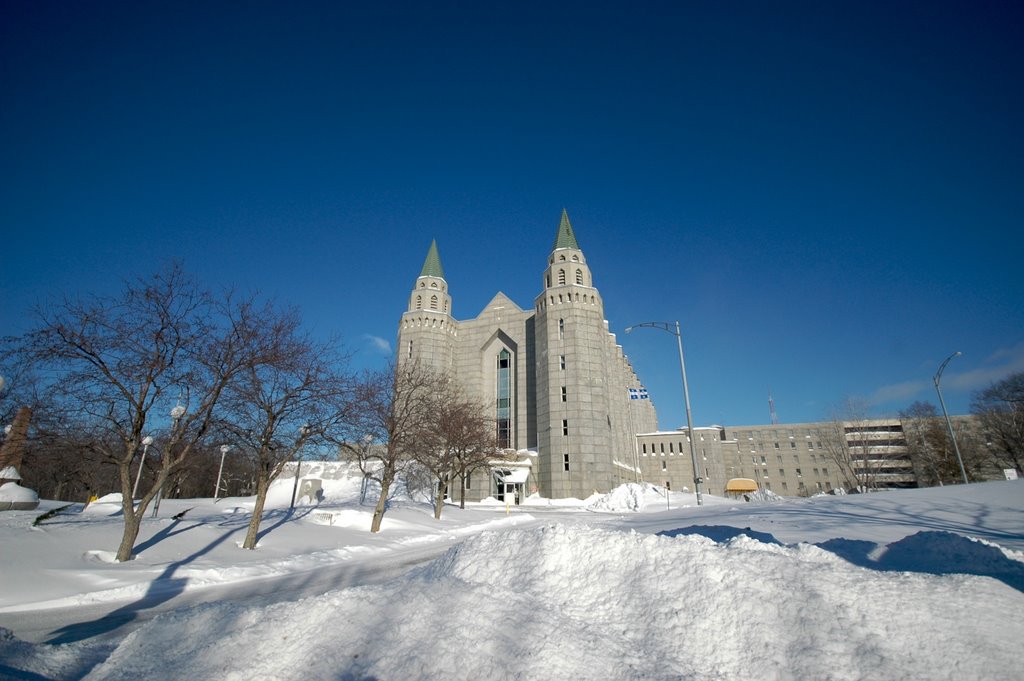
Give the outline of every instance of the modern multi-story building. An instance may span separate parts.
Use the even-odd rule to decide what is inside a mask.
[[[694,428],[698,472],[710,494],[725,494],[728,481],[737,478],[753,480],[758,489],[771,491],[781,496],[808,496],[837,489],[850,490],[861,488],[876,490],[917,487],[901,419],[863,419],[852,421]],[[694,477],[686,430],[638,434],[639,468],[644,480],[676,489],[691,488]]]
[[[656,412],[649,399],[633,399],[643,387],[605,320],[602,300],[568,217],[564,210],[542,278],[542,287],[531,308],[523,309],[500,291],[474,320],[458,320],[453,316],[452,298],[435,241],[430,247],[399,324],[397,351],[399,362],[416,360],[452,375],[464,388],[493,404],[498,446],[520,453],[518,461],[495,466],[486,483],[472,477],[466,498],[539,493],[547,498],[585,497],[637,478],[634,433],[656,430]]]

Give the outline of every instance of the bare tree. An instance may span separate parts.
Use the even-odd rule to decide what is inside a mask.
[[[956,482],[961,476],[945,423],[937,414],[936,407],[932,403],[916,401],[906,410],[901,412],[900,416],[910,458],[914,466],[919,486],[942,485],[946,482]]]
[[[379,483],[380,491],[371,523],[371,532],[378,532],[385,513],[392,486],[399,474],[415,460],[415,452],[431,444],[425,440],[432,417],[433,395],[443,380],[437,373],[415,362],[404,362],[379,372],[368,372],[352,387],[353,407],[352,418],[328,431],[330,439],[341,447],[342,452],[356,460],[365,478]]]
[[[457,477],[461,484],[460,506],[464,509],[465,497],[465,477],[473,471],[486,465],[489,460],[497,456],[496,434],[493,419],[488,417],[485,407],[467,396],[462,388],[448,377],[438,376],[438,388],[432,395],[432,419],[425,425],[424,444],[416,453],[416,460],[430,472],[433,478],[435,519],[441,519],[446,489]]]
[[[488,413],[487,406],[467,400],[454,422],[455,432],[451,434],[455,476],[458,480],[460,495],[460,508],[465,509],[465,494],[467,482],[474,471],[489,470],[491,462],[505,458],[505,453],[498,448],[495,421]]]
[[[987,437],[990,455],[1001,468],[1011,468],[1016,470],[1018,474],[1024,474],[1024,372],[1017,372],[974,394],[971,410],[978,418]]]
[[[348,407],[345,399],[349,381],[344,371],[348,360],[339,353],[335,342],[317,343],[301,333],[298,312],[291,310],[264,321],[268,347],[273,349],[265,363],[246,367],[226,389],[219,411],[219,428],[243,451],[252,453],[255,466],[255,488],[256,500],[243,548],[255,550],[263,511],[270,485],[281,473],[287,463],[295,460],[298,452],[327,428],[330,420],[348,418]]]
[[[264,314],[251,299],[236,301],[229,295],[217,302],[175,263],[151,278],[129,281],[119,298],[68,298],[48,309],[39,309],[37,329],[20,338],[16,351],[22,360],[44,368],[54,377],[47,387],[47,400],[72,421],[98,435],[89,444],[116,465],[121,489],[124,527],[116,559],[129,560],[145,512],[171,476],[209,432],[215,407],[225,388],[242,369],[265,362],[266,351],[259,331]],[[143,452],[143,438],[151,431],[168,427],[157,473],[137,504],[133,500],[131,466]],[[170,410],[172,423],[167,422],[164,409]]]
[[[864,434],[867,430],[867,405],[858,399],[848,398],[842,405],[834,410],[832,419],[819,432],[826,455],[839,469],[849,490],[866,491],[874,487],[878,463],[870,449],[872,443]]]

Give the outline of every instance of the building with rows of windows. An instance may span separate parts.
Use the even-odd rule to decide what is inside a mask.
[[[850,491],[866,481],[872,489],[897,489],[917,486],[917,478],[910,457],[901,419],[865,419],[853,421],[695,428],[698,473],[710,494],[725,495],[729,480],[740,478],[754,481],[758,489],[771,491],[781,496],[807,496],[840,488]],[[638,467],[644,480],[675,489],[690,488],[694,477],[686,429],[638,434]]]
[[[542,287],[531,308],[523,309],[499,291],[474,320],[456,320],[452,313],[452,299],[435,241],[431,245],[400,322],[396,352],[398,362],[415,360],[454,376],[464,388],[492,404],[499,446],[518,452],[518,460],[495,465],[489,476],[472,475],[466,498],[479,499],[489,496],[519,498],[536,492],[547,498],[585,497],[637,478],[634,433],[656,430],[657,418],[649,399],[635,399],[643,387],[605,320],[602,300],[568,217],[564,210],[542,279]]]
[[[452,375],[465,389],[493,405],[496,437],[501,448],[518,453],[515,460],[496,462],[489,475],[472,475],[467,485],[467,499],[522,497],[536,492],[547,498],[586,497],[626,482],[642,480],[677,490],[692,489],[695,477],[700,477],[708,494],[726,494],[729,480],[741,479],[782,496],[806,496],[840,489],[853,490],[869,478],[872,490],[918,486],[900,419],[694,428],[695,472],[686,430],[658,431],[655,409],[604,317],[602,299],[568,217],[564,210],[542,279],[542,287],[531,308],[523,309],[499,291],[475,319],[456,320],[452,312],[452,299],[436,245],[433,241],[399,324],[397,361],[415,360]]]

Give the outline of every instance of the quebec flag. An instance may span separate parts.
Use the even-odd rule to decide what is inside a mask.
[[[630,400],[645,399],[649,399],[648,392],[646,388],[641,386],[639,389],[633,388],[628,388],[629,396]]]

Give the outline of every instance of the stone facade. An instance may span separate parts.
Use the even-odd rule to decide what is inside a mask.
[[[640,390],[640,382],[605,320],[602,300],[564,210],[553,247],[548,257],[540,292],[530,309],[522,309],[500,291],[474,320],[456,320],[436,243],[432,243],[398,328],[397,361],[418,360],[454,376],[467,390],[494,405],[495,426],[500,446],[521,452],[520,465],[498,466],[485,484],[475,475],[467,489],[467,498],[500,497],[513,489],[518,497],[536,492],[547,498],[585,497],[637,478],[634,433],[656,429],[656,412],[650,400],[630,399],[629,389]]]
[[[837,461],[840,447],[845,447],[856,466],[869,465],[872,489],[878,490],[917,487],[917,480],[910,458],[900,419],[866,419],[857,421],[759,425],[696,427],[698,471],[705,483],[704,492],[724,496],[726,483],[733,478],[747,478],[755,481],[759,489],[770,491],[780,496],[809,496],[838,489],[851,490],[857,486],[856,481]],[[637,436],[639,467],[644,480],[676,489],[691,489],[694,478],[686,430],[643,433]]]

